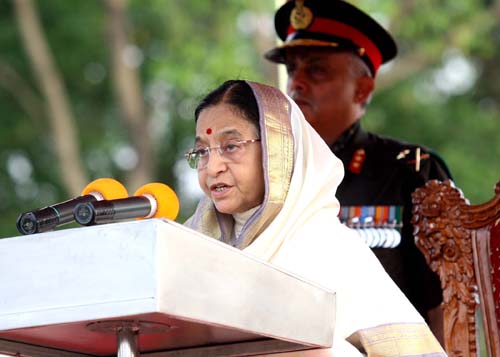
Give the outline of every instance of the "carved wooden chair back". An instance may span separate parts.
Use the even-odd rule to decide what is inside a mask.
[[[439,275],[443,289],[444,347],[449,356],[479,356],[476,320],[476,310],[480,307],[487,352],[488,356],[500,356],[500,338],[499,334],[500,316],[500,181],[496,185],[494,198],[484,204],[472,205],[465,199],[460,189],[456,188],[452,181],[441,182],[434,180],[413,192],[413,221],[416,244],[424,255],[431,269]]]

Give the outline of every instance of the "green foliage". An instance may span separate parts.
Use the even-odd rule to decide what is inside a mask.
[[[407,77],[394,83],[377,92],[363,121],[365,126],[377,132],[427,146],[436,151],[443,157],[452,172],[456,185],[460,187],[472,203],[481,204],[492,197],[494,184],[500,180],[500,143],[498,139],[500,131],[500,115],[498,103],[500,96],[500,71],[498,67],[500,31],[493,7],[495,3],[472,0],[456,2],[426,0],[398,2],[396,7],[392,1],[371,1],[372,8],[363,8],[374,12],[388,3],[387,8],[392,17],[390,25],[400,49],[397,61],[406,56],[411,56],[420,61],[420,69],[414,71]],[[450,54],[466,61],[475,70],[475,76],[462,88],[463,83],[458,82],[454,84],[450,77],[467,78],[468,68],[450,66]],[[391,76],[391,67],[379,75],[380,79]]]
[[[395,36],[399,47],[398,60],[380,72],[378,81],[387,83],[377,90],[363,123],[368,128],[380,133],[427,146],[438,152],[449,165],[457,184],[474,203],[484,202],[493,195],[492,185],[500,179],[498,160],[500,153],[500,119],[498,103],[500,96],[500,45],[500,29],[492,7],[496,3],[473,0],[451,1],[425,0],[412,1],[373,0],[355,2],[382,21]],[[242,78],[276,84],[261,53],[274,44],[272,21],[274,3],[267,0],[129,0],[127,12],[130,41],[139,57],[141,83],[151,122],[150,132],[157,164],[154,180],[165,182],[179,192],[186,188],[183,154],[191,144],[194,129],[193,112],[197,102],[204,94],[225,79]],[[117,102],[112,91],[110,56],[104,2],[100,0],[45,0],[35,2],[56,63],[62,75],[78,130],[81,155],[90,178],[113,177],[123,182],[132,169],[121,167],[115,155],[121,148],[131,145],[128,131],[121,120]],[[60,179],[46,109],[21,41],[11,1],[0,0],[0,101],[2,129],[0,133],[0,237],[16,236],[15,218],[21,212],[69,199]],[[406,75],[392,80],[390,75],[410,59],[416,65]],[[183,195],[180,222],[193,211],[193,201]],[[2,71],[3,64],[17,73],[16,87],[9,86]],[[453,84],[449,77],[450,69],[457,77],[472,76],[467,83]],[[466,61],[469,67],[449,67],[458,58]]]
[[[175,174],[174,168],[192,142],[194,123],[192,114],[197,101],[202,95],[221,81],[231,77],[239,77],[263,81],[259,68],[262,64],[261,54],[256,52],[252,37],[239,31],[237,21],[243,12],[271,17],[273,4],[267,1],[190,1],[134,0],[128,2],[127,16],[131,42],[139,51],[142,61],[140,68],[142,85],[149,113],[153,117],[151,131],[158,163],[154,180],[164,182],[177,189],[182,178]],[[129,171],[118,165],[114,157],[119,148],[131,144],[128,132],[119,118],[120,114],[112,91],[110,57],[104,2],[99,0],[77,0],[73,1],[46,0],[35,2],[56,64],[63,77],[78,131],[81,155],[91,178],[113,177],[123,182]],[[0,42],[3,48],[0,61],[15,70],[29,89],[38,107],[32,107],[34,112],[26,112],[15,92],[0,84],[0,105],[2,116],[2,130],[0,134],[0,237],[18,235],[14,220],[19,213],[69,198],[59,177],[47,114],[19,34],[11,2],[0,1]],[[184,203],[180,221],[192,212],[193,206]],[[268,41],[274,41],[274,35],[268,30]]]

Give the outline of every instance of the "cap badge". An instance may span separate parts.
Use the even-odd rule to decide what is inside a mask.
[[[304,0],[295,0],[295,6],[291,13],[290,18],[290,22],[293,28],[297,30],[305,29],[309,26],[312,21],[313,17],[313,13],[308,7],[304,6]]]

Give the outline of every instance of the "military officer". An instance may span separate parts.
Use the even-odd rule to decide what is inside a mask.
[[[341,217],[346,223],[359,228],[366,228],[363,234],[388,273],[417,309],[427,320],[434,333],[442,342],[442,313],[440,309],[442,293],[438,276],[431,271],[415,244],[411,222],[412,206],[410,193],[430,179],[449,179],[451,175],[445,163],[433,152],[422,146],[407,143],[363,130],[360,120],[366,111],[375,87],[375,77],[380,66],[394,58],[397,53],[397,46],[391,35],[369,15],[347,2],[338,0],[296,0],[287,2],[275,13],[275,30],[283,43],[265,53],[265,57],[273,62],[285,64],[288,73],[287,92],[297,102],[308,121],[329,145],[331,149],[344,163],[346,175],[337,192],[342,207]]]

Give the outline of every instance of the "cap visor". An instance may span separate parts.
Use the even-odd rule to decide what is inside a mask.
[[[264,55],[264,57],[269,60],[276,63],[285,63],[285,50],[289,48],[300,47],[338,47],[338,43],[334,42],[317,40],[313,39],[296,39],[291,41],[287,42],[268,51]]]

